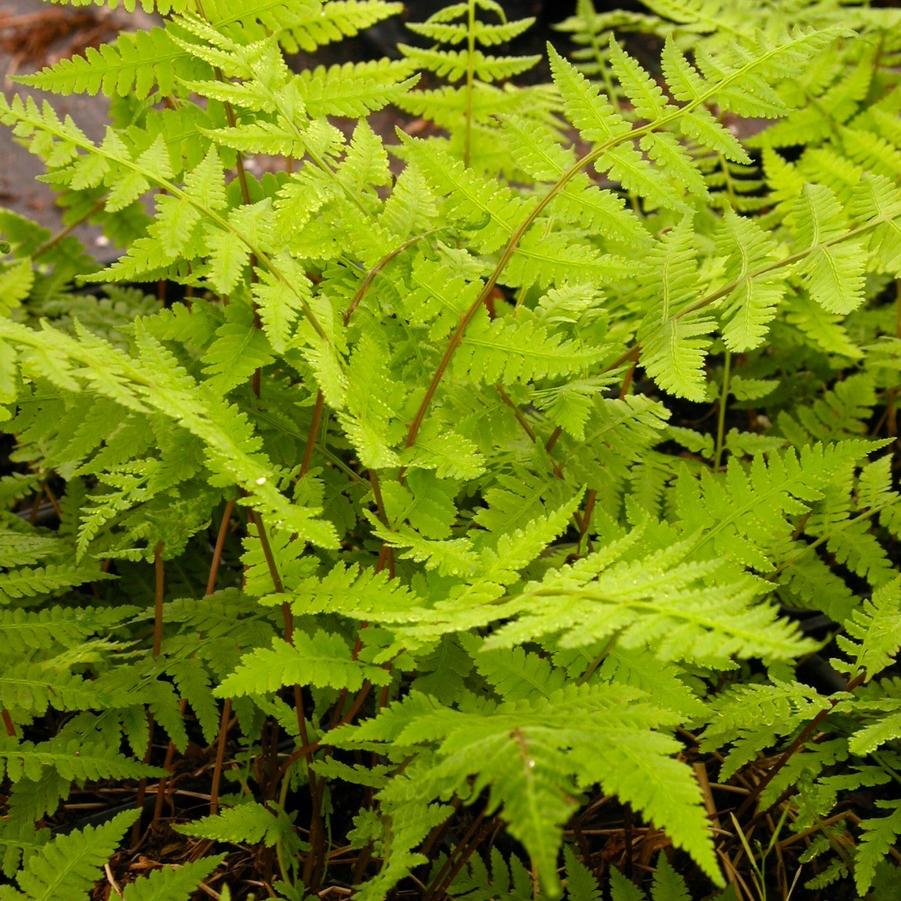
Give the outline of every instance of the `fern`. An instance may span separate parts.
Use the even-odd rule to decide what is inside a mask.
[[[385,21],[403,6],[378,0],[146,0],[155,24],[18,79],[25,94],[0,98],[0,120],[44,167],[63,219],[57,234],[0,210],[0,405],[5,457],[0,479],[0,682],[3,873],[19,884],[3,897],[84,896],[104,863],[127,898],[180,897],[205,887],[218,866],[239,895],[262,883],[292,899],[352,889],[362,901],[400,893],[468,898],[530,897],[685,899],[707,879],[778,895],[803,863],[811,892],[892,894],[893,785],[899,770],[898,597],[894,543],[901,532],[893,461],[898,415],[897,279],[901,271],[898,12],[834,0],[769,3],[765,19],[751,0],[650,0],[644,13],[602,12],[585,0],[562,28],[576,39],[573,60],[549,48],[550,84],[513,85],[540,60],[508,48],[537,24],[492,0],[454,2],[411,27],[396,59],[341,62],[295,57]],[[131,883],[119,872],[126,820],[61,835],[86,793],[146,807],[160,869]],[[31,90],[110,97],[110,123],[98,136],[29,95]],[[101,267],[75,235],[87,222],[123,253]],[[394,140],[383,127],[399,107],[411,117]],[[168,868],[216,842],[223,853]],[[763,866],[778,841],[778,875]]]
[[[873,883],[876,867],[881,858],[897,839],[897,835],[901,829],[901,816],[899,816],[897,803],[881,801],[879,807],[893,811],[886,816],[864,820],[861,824],[863,835],[855,856],[854,878],[858,892],[864,894]]]
[[[172,901],[189,898],[199,883],[207,877],[222,860],[221,856],[210,855],[199,861],[190,862],[180,866],[160,869],[127,885],[123,893],[123,898],[127,901]]]
[[[29,860],[17,876],[18,890],[8,887],[0,889],[0,896],[5,899],[26,898],[51,900],[62,895],[77,896],[87,892],[92,886],[105,861],[109,858],[126,829],[138,817],[134,811],[124,811],[100,827],[87,827],[83,830],[59,836],[41,847]]]
[[[409,708],[391,710],[371,723],[345,732],[339,744],[379,741],[402,747],[428,741],[437,744],[437,758],[427,779],[418,788],[430,798],[455,790],[474,798],[486,784],[491,786],[488,811],[503,805],[502,813],[515,837],[523,842],[549,886],[556,884],[556,856],[560,829],[572,811],[572,794],[596,780],[631,803],[669,831],[674,841],[692,853],[713,879],[719,879],[703,817],[691,812],[697,789],[689,773],[665,755],[675,746],[653,728],[666,722],[667,714],[644,702],[639,695],[630,697],[628,719],[615,709],[623,700],[606,690],[565,688],[525,708],[510,703],[486,714],[470,714],[442,708],[423,696],[412,695],[407,704],[420,712],[414,726],[405,728]],[[627,754],[637,768],[626,778],[624,768],[610,768],[602,748],[610,748],[611,755]],[[579,735],[596,749],[591,756],[578,753]],[[472,788],[463,789],[467,778],[477,776]],[[647,753],[653,748],[654,764],[649,770]]]
[[[276,640],[271,650],[259,649],[243,661],[241,666],[221,686],[221,695],[228,697],[254,693],[266,693],[284,685],[299,683],[345,688],[358,689],[366,677],[374,681],[385,682],[385,674],[377,668],[352,660],[349,647],[338,637],[320,633],[294,641],[293,645]]]
[[[509,21],[498,3],[483,3],[478,0],[465,0],[438,11],[425,22],[407,25],[415,34],[435,43],[430,47],[418,47],[401,43],[398,48],[408,62],[418,69],[430,72],[451,82],[464,81],[463,85],[418,92],[399,101],[402,108],[435,121],[450,132],[450,144],[467,164],[496,152],[490,146],[492,133],[491,118],[500,104],[525,111],[536,92],[527,88],[503,99],[490,83],[511,78],[535,66],[541,57],[500,56],[480,48],[493,48],[508,42],[528,29],[534,22],[533,18]],[[482,19],[482,13],[488,13],[493,21]]]
[[[846,624],[848,636],[839,636],[839,647],[853,659],[853,668],[865,670],[867,679],[871,679],[891,663],[899,648],[898,618],[901,611],[901,582],[896,578],[874,592],[872,598],[864,603],[852,616]],[[843,669],[849,669],[849,663],[839,663]]]
[[[268,846],[276,845],[290,829],[290,821],[258,804],[244,804],[230,808],[219,815],[207,817],[189,825],[179,827],[179,831],[189,834],[202,836],[220,841],[262,843]]]

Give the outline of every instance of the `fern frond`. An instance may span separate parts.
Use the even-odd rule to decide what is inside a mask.
[[[535,66],[540,60],[539,56],[520,57],[516,56],[504,57],[485,54],[476,49],[471,54],[467,51],[433,50],[414,47],[400,43],[398,48],[413,66],[431,71],[437,75],[453,82],[463,78],[471,65],[476,77],[485,82],[491,82],[509,79]]]
[[[833,665],[844,671],[855,672],[860,669],[865,670],[868,681],[892,664],[901,643],[901,577],[896,576],[894,580],[881,585],[843,625],[848,636],[839,634],[836,638],[839,647],[854,662],[833,661]]]
[[[347,566],[339,564],[321,579],[317,578],[305,579],[293,588],[287,599],[277,594],[263,599],[263,603],[280,603],[285,599],[289,600],[295,613],[305,615],[330,612],[363,621],[377,618],[381,622],[402,622],[415,617],[422,602],[410,588],[395,580],[389,580],[386,573],[360,569],[358,565]]]
[[[764,572],[774,570],[773,558],[781,553],[794,528],[788,517],[807,513],[812,502],[821,498],[823,489],[840,469],[857,461],[870,450],[865,443],[850,440],[833,444],[802,447],[800,456],[793,451],[755,456],[748,468],[733,458],[729,461],[725,480],[719,481],[708,473],[701,473],[699,479],[684,470],[679,477],[676,496],[679,517],[688,533],[696,533],[695,551],[708,547],[714,552]]]
[[[446,199],[444,214],[458,221],[461,227],[473,230],[472,240],[478,249],[484,252],[496,251],[508,238],[523,218],[529,204],[506,186],[488,177],[466,169],[464,165],[446,152],[427,144],[422,140],[403,137],[404,147],[414,165],[422,172],[435,194]]]
[[[778,738],[789,735],[830,705],[829,699],[818,694],[815,689],[796,682],[776,683],[778,684],[743,685],[719,696],[713,701],[712,708],[707,715],[710,721],[703,734],[702,746],[705,750],[731,744],[732,748],[726,755],[720,771],[720,778],[727,779],[766,748],[775,744]]]
[[[39,567],[22,567],[0,574],[0,597],[17,599],[33,597],[39,595],[58,592],[63,589],[110,578],[110,576],[100,571],[92,564],[87,563],[82,565],[62,564],[50,564]]]
[[[176,866],[163,867],[125,886],[123,897],[124,901],[188,901],[197,888],[224,859],[224,855],[209,855],[197,861],[192,861]]]
[[[262,804],[247,802],[227,809],[218,814],[175,826],[180,833],[220,841],[234,843],[261,843],[270,847],[274,846],[284,838],[287,832],[293,828],[291,819],[283,813],[269,809]]]
[[[771,272],[756,276],[752,274],[765,268],[775,257],[775,241],[751,220],[737,215],[730,210],[724,216],[723,227],[718,239],[718,248],[729,261],[724,279],[736,285],[723,301],[726,323],[723,329],[723,339],[731,351],[740,352],[759,346],[766,334],[785,290],[785,281],[779,274]]]
[[[0,657],[21,654],[27,649],[46,649],[55,645],[74,646],[92,634],[103,633],[137,613],[138,607],[122,606],[114,608],[77,608],[57,606],[34,611],[0,608]]]
[[[173,94],[179,81],[211,76],[210,70],[187,54],[173,42],[165,28],[153,28],[148,30],[123,32],[113,41],[103,44],[98,48],[88,47],[83,55],[65,58],[33,75],[19,76],[17,82],[42,90],[65,95],[80,93],[97,94],[101,92],[110,97],[124,97],[132,95],[140,99],[146,98],[155,90],[164,96]]]
[[[563,850],[566,869],[566,883],[567,901],[602,901],[600,890],[594,875],[578,858],[576,854],[569,845],[565,845]]]
[[[365,679],[378,684],[386,684],[390,677],[383,669],[353,658],[351,649],[339,635],[320,630],[311,635],[296,632],[294,643],[290,644],[280,639],[274,639],[271,648],[261,648],[243,657],[240,666],[215,690],[218,697],[235,697],[272,692],[286,685],[302,684],[358,690]]]
[[[608,553],[601,551],[578,564],[549,573],[542,582],[531,583],[498,613],[516,620],[500,627],[486,642],[486,648],[500,648],[557,635],[560,647],[578,647],[613,639],[624,648],[648,647],[662,660],[702,660],[727,666],[730,655],[787,659],[813,647],[787,621],[779,619],[773,606],[752,602],[759,589],[753,582],[732,576],[717,563],[712,565],[682,562],[690,550],[690,543],[633,561],[608,565]]]
[[[423,799],[454,792],[472,801],[486,788],[490,789],[489,810],[499,809],[512,834],[525,845],[542,879],[551,892],[557,884],[556,862],[563,824],[572,812],[572,794],[598,780],[604,789],[628,802],[669,833],[675,843],[689,852],[714,881],[721,882],[697,787],[687,767],[670,759],[678,744],[658,730],[669,723],[671,715],[651,705],[642,694],[605,686],[569,686],[528,704],[508,703],[482,713],[468,713],[443,707],[427,697],[414,695],[368,723],[334,732],[337,745],[352,747],[361,742],[388,741],[400,747],[434,746],[437,758],[417,781]],[[607,754],[628,755],[631,767],[609,766]]]
[[[297,76],[297,91],[311,117],[332,116],[361,117],[398,101],[414,86],[417,76],[410,77],[410,65],[395,61],[380,60],[371,62],[353,63],[305,70]]]
[[[39,744],[27,742],[16,743],[12,738],[4,737],[0,746],[0,762],[8,777],[15,782],[22,778],[37,782],[51,768],[64,779],[81,781],[105,778],[135,779],[162,775],[164,771],[124,757],[107,748],[87,747],[79,740],[53,740]],[[87,709],[90,705],[90,701],[79,706]]]
[[[81,897],[92,888],[103,866],[112,855],[126,830],[138,817],[138,811],[124,811],[100,826],[92,827],[55,837],[30,856],[25,866],[16,877],[22,895],[10,891],[7,897],[27,897],[36,901],[52,901],[64,897]]]
[[[646,289],[652,304],[637,334],[642,346],[641,362],[651,377],[665,390],[694,401],[702,401],[706,395],[706,381],[702,366],[711,340],[705,337],[714,329],[714,321],[701,310],[692,310],[692,302],[697,296],[697,271],[693,232],[689,220],[685,220],[663,237],[650,256],[650,276]]]
[[[486,315],[475,319],[468,329],[463,345],[455,358],[454,365],[459,373],[489,384],[501,383],[505,385],[584,371],[601,358],[603,351],[585,346],[576,341],[564,340],[548,332],[543,326],[531,318],[489,320]]]
[[[232,408],[216,408],[211,396],[198,391],[198,386],[150,336],[145,334],[139,338],[140,358],[134,359],[100,340],[85,335],[78,341],[49,327],[38,333],[8,320],[0,323],[0,336],[21,346],[27,354],[40,354],[43,359],[53,359],[64,389],[78,391],[86,381],[121,405],[143,412],[148,404],[178,422],[206,443],[209,463],[229,479],[242,485],[273,521],[283,521],[288,528],[327,544],[335,543],[332,526],[312,519],[304,508],[289,503],[269,481],[271,466],[264,463],[248,425]]]
[[[858,893],[863,897],[873,883],[877,867],[891,847],[897,842],[897,838],[901,831],[901,803],[895,801],[877,800],[877,805],[882,809],[891,811],[887,816],[863,819],[860,824],[863,834],[856,848],[854,867],[854,878]]]
[[[276,32],[280,43],[290,54],[301,50],[311,52],[322,46],[348,37],[352,37],[386,19],[403,12],[403,3],[380,0],[332,0],[326,3],[271,4],[263,0],[254,0],[253,4],[260,10],[255,14],[265,28]],[[231,0],[215,0],[226,13],[232,10]],[[245,13],[242,17],[242,26],[247,30],[248,17]],[[274,22],[267,21],[268,16],[277,17]]]
[[[829,312],[845,314],[857,308],[863,301],[864,274],[866,259],[865,247],[858,241],[844,241],[840,243],[826,243],[847,230],[847,223],[840,205],[831,191],[821,186],[809,185],[799,199],[795,211],[800,244],[808,246],[808,252],[802,263],[798,264],[797,272],[813,298]]]

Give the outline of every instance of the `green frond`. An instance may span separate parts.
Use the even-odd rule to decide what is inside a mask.
[[[156,12],[163,16],[172,13],[180,13],[193,8],[193,0],[50,0],[55,3],[76,6],[92,6],[104,7],[115,10],[120,8],[130,13],[139,8],[146,13]]]
[[[215,338],[204,354],[204,370],[211,388],[224,393],[247,381],[255,370],[272,361],[272,351],[260,330],[255,327],[251,307],[236,297],[225,309],[225,321],[215,330]]]
[[[693,856],[713,880],[721,882],[698,790],[689,769],[671,758],[679,744],[659,730],[670,724],[672,715],[650,704],[642,693],[604,686],[569,686],[526,704],[511,702],[480,713],[446,709],[429,698],[413,695],[372,721],[334,733],[337,745],[352,747],[361,742],[388,741],[404,749],[426,744],[434,748],[436,757],[428,772],[419,774],[418,786],[425,798],[454,793],[473,801],[485,787],[489,789],[489,810],[499,809],[512,834],[523,843],[549,893],[559,894],[556,862],[561,842],[561,828],[572,812],[575,793],[595,782],[631,804]],[[609,755],[629,757],[631,767],[610,766]]]
[[[285,597],[275,594],[264,599],[264,603],[278,603],[288,599],[295,613],[299,615],[309,615],[319,613],[334,613],[362,621],[373,619],[383,622],[403,622],[417,615],[417,608],[422,602],[410,588],[395,580],[388,580],[387,573],[360,569],[358,565],[347,566],[339,564],[322,578],[311,578],[303,580]]]
[[[611,897],[612,901],[647,901],[647,896],[630,880],[617,869],[611,869],[610,874],[610,879]]]
[[[723,331],[724,341],[732,352],[742,352],[760,345],[768,332],[768,328],[785,291],[785,280],[777,273],[764,271],[775,258],[775,241],[752,220],[737,215],[730,210],[724,216],[722,229],[718,237],[718,249],[728,260],[727,268],[723,274],[725,281],[735,285],[723,300],[725,324]]]
[[[481,252],[491,252],[499,248],[525,217],[529,204],[508,187],[495,180],[466,168],[463,164],[444,151],[427,144],[422,140],[403,137],[404,148],[411,161],[422,173],[437,196],[445,198],[444,215],[459,223],[459,227],[472,230],[472,241]]]
[[[0,740],[0,764],[8,777],[15,782],[22,778],[39,781],[47,769],[52,769],[65,779],[82,781],[104,778],[134,779],[162,775],[164,771],[124,757],[109,748],[87,747],[78,740],[65,741],[55,740],[39,744],[28,742],[17,743],[15,739],[3,736]],[[89,700],[81,700],[79,708],[90,708],[93,703]]]
[[[794,212],[797,222],[799,243],[808,248],[808,253],[795,270],[813,298],[829,312],[845,314],[855,309],[863,302],[864,276],[866,257],[864,245],[858,241],[829,242],[847,230],[847,223],[840,205],[832,192],[822,186],[808,185],[799,199]]]
[[[370,520],[375,534],[389,547],[401,549],[399,556],[405,559],[410,559],[424,564],[427,570],[436,570],[446,576],[460,576],[471,571],[478,558],[473,550],[471,540],[464,538],[454,538],[439,540],[426,538],[411,528],[403,526],[393,529],[382,526],[372,516]],[[425,469],[431,461],[421,456]]]
[[[684,879],[675,870],[665,856],[664,852],[660,852],[656,861],[652,889],[652,901],[691,901],[687,886]]]
[[[180,865],[161,868],[125,886],[123,897],[124,901],[188,901],[199,886],[223,860],[225,855],[211,855],[196,861],[191,861]]]
[[[850,663],[832,661],[833,665],[852,674],[863,668],[868,681],[892,664],[901,643],[901,577],[896,576],[893,580],[881,585],[843,625],[848,636],[839,634],[836,639],[840,648],[850,659]]]
[[[95,827],[87,826],[82,830],[54,837],[28,858],[26,865],[17,875],[17,881],[21,894],[12,890],[0,890],[0,896],[7,898],[26,897],[35,901],[53,901],[65,897],[82,897],[91,890],[101,871],[102,867],[112,855],[126,830],[138,818],[138,811],[129,810],[119,814],[100,826]]]
[[[162,95],[172,95],[180,81],[207,77],[211,74],[208,68],[189,56],[171,40],[166,28],[153,28],[148,30],[122,32],[115,40],[84,51],[84,55],[65,58],[33,75],[19,76],[17,82],[42,90],[65,95],[80,93],[97,94],[102,93],[110,97],[134,96],[142,100],[156,90]]]
[[[613,107],[604,95],[549,44],[548,51],[554,81],[562,97],[567,118],[577,129],[585,140],[595,144],[604,144],[630,132],[630,125]]]
[[[571,846],[565,845],[563,850],[565,866],[567,901],[601,901],[601,895],[599,887],[593,874],[577,857]]]
[[[305,70],[297,76],[297,91],[311,117],[331,116],[362,117],[391,103],[395,103],[414,86],[417,76],[409,77],[410,65],[395,61],[380,60],[371,62],[353,63]]]
[[[779,430],[799,446],[813,441],[866,436],[868,429],[867,424],[877,400],[872,378],[867,373],[857,373],[836,384],[833,390],[824,392],[808,407],[799,407],[791,413],[781,412],[777,420]]]
[[[56,644],[71,648],[92,634],[103,633],[139,612],[137,607],[121,606],[114,608],[69,607],[56,606],[34,611],[0,608],[0,656],[18,655],[28,650],[50,649]]]
[[[50,706],[58,710],[71,710],[91,706],[93,690],[89,682],[69,672],[67,667],[54,666],[53,661],[31,662],[26,658],[4,668],[0,678],[0,687],[3,693],[4,702],[10,709],[36,715],[44,714]]]
[[[60,590],[110,578],[110,576],[100,571],[97,565],[92,563],[86,563],[81,565],[71,564],[49,564],[45,566],[16,568],[0,574],[0,597],[18,599],[59,592]]]
[[[690,400],[701,401],[706,398],[706,380],[703,367],[710,339],[706,337],[714,328],[714,321],[701,309],[693,310],[692,303],[697,297],[698,280],[694,234],[689,220],[685,219],[661,239],[650,255],[649,277],[645,282],[645,290],[652,303],[638,333],[642,348],[641,363],[653,379],[665,390]]]
[[[434,419],[424,425],[414,446],[406,449],[400,456],[404,465],[434,471],[439,478],[449,478],[463,480],[476,478],[485,471],[485,462],[475,443],[446,425]]]
[[[774,659],[788,659],[813,648],[812,643],[802,638],[792,624],[779,618],[774,606],[754,601],[760,589],[754,581],[732,574],[720,565],[682,562],[690,551],[689,543],[630,562],[608,563],[607,551],[600,551],[578,564],[550,572],[541,582],[530,583],[495,614],[515,618],[486,639],[486,648],[502,648],[555,636],[561,647],[574,648],[614,640],[624,648],[649,648],[661,660],[702,660],[727,666],[730,656],[762,656]]]
[[[827,445],[802,446],[800,456],[793,450],[756,455],[748,468],[734,458],[729,461],[725,478],[718,478],[706,471],[696,477],[684,469],[678,478],[676,494],[677,515],[686,533],[698,535],[694,540],[695,552],[713,553],[752,567],[760,572],[770,572],[775,568],[772,560],[781,554],[794,529],[789,517],[807,514],[813,502],[823,497],[823,490],[837,472],[859,460],[870,450],[865,443],[851,440]]]
[[[403,3],[380,0],[331,0],[327,3],[311,2],[285,4],[280,2],[274,5],[263,0],[241,0],[261,10],[255,16],[267,31],[275,31],[281,44],[289,54],[301,51],[312,52],[321,46],[353,36],[403,11]],[[244,14],[241,23],[247,34],[257,37],[258,33],[247,28],[251,17]],[[225,13],[232,10],[232,0],[215,0]],[[275,21],[268,21],[266,16],[273,16]]]
[[[291,819],[283,813],[269,809],[262,804],[247,802],[227,809],[218,814],[202,818],[186,824],[179,824],[174,827],[183,834],[231,843],[261,843],[269,847],[275,846],[285,837],[292,827]]]
[[[0,531],[0,566],[7,569],[12,567],[29,565],[37,563],[50,557],[54,557],[66,552],[66,543],[55,536],[27,531],[22,531],[4,527]]]
[[[554,668],[549,660],[536,654],[530,653],[521,648],[515,648],[511,650],[479,651],[476,642],[472,642],[474,663],[479,672],[494,689],[503,700],[512,701],[527,700],[531,698],[546,697],[550,694],[563,688],[565,679],[563,671]]]
[[[459,897],[476,901],[489,901],[501,897],[510,901],[529,901],[534,895],[534,883],[531,874],[517,854],[510,854],[507,859],[495,846],[491,849],[490,862],[490,871],[480,855],[474,854],[467,863],[467,868],[456,877],[448,890],[448,894],[454,898]],[[568,851],[568,846],[564,846],[564,853]]]
[[[901,802],[880,800],[876,804],[882,809],[891,811],[886,816],[863,819],[860,824],[863,835],[856,847],[854,865],[854,880],[859,894],[863,896],[867,893],[874,880],[876,869],[888,851],[896,844],[898,835],[901,834]]]
[[[401,43],[398,48],[410,64],[416,68],[425,69],[452,82],[460,80],[465,76],[471,65],[476,77],[485,82],[494,82],[508,79],[533,67],[540,61],[540,56],[514,57],[504,57],[485,54],[475,49],[471,54],[467,51],[439,50],[420,48]]]
[[[829,699],[818,694],[815,689],[797,682],[771,684],[743,685],[721,695],[714,700],[706,715],[710,723],[702,734],[702,748],[707,749],[732,744],[720,769],[720,779],[727,779],[766,748],[775,744],[780,737],[791,735],[820,712],[829,708]]]
[[[149,335],[139,337],[139,358],[132,358],[102,341],[85,335],[78,341],[46,326],[40,333],[6,320],[0,324],[0,335],[23,348],[25,356],[39,354],[42,359],[55,361],[61,388],[77,392],[87,382],[126,408],[143,411],[150,407],[175,420],[207,445],[207,463],[229,480],[243,486],[262,509],[271,512],[273,521],[281,521],[298,532],[327,545],[335,542],[334,531],[330,524],[315,520],[307,509],[290,503],[269,480],[271,467],[264,462],[248,424],[234,409],[220,407],[217,411],[211,395],[199,390],[197,385]]]
[[[851,753],[863,756],[871,753],[886,743],[901,737],[901,702],[893,698],[890,703],[895,709],[854,733],[849,737],[848,746]]]
[[[674,111],[657,82],[642,68],[640,64],[625,52],[611,35],[609,46],[610,63],[623,91],[633,106],[638,117],[652,121]]]
[[[389,674],[379,667],[354,659],[350,648],[341,636],[320,630],[310,635],[296,632],[293,645],[281,639],[273,639],[271,648],[260,648],[243,657],[239,667],[215,690],[218,697],[235,697],[273,692],[286,685],[303,684],[358,690],[365,679],[378,684],[385,684],[389,679]]]
[[[583,372],[602,357],[602,350],[587,347],[576,341],[564,340],[548,332],[542,325],[531,318],[489,320],[487,316],[477,316],[467,331],[465,340],[453,363],[459,373],[489,384],[500,383],[509,384]]]

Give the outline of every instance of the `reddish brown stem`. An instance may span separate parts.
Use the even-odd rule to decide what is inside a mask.
[[[205,591],[206,597],[215,591],[224,545],[235,504],[235,500],[229,500],[225,506],[218,531]]]
[[[637,359],[632,363],[627,372],[620,390],[619,398],[622,400],[629,394],[632,384],[637,363]]]
[[[176,750],[174,743],[170,740],[167,749],[163,765],[163,769],[170,775],[161,779],[158,785],[155,800],[153,817],[151,823],[151,828],[156,828],[162,816],[162,810],[167,791],[169,779],[170,778]],[[179,706],[179,716],[183,718],[187,708],[187,699],[181,699]]]
[[[319,785],[312,768],[313,755],[311,750],[303,755],[306,759],[311,798],[310,850],[305,863],[303,877],[306,886],[314,887],[315,877],[315,869],[322,858],[322,830]],[[256,528],[265,560],[276,592],[280,594],[284,592],[284,586],[265,529],[262,519],[256,510],[249,508],[249,515]],[[294,684],[293,689],[293,697],[299,735],[304,749],[310,749],[310,743],[306,723],[302,690],[300,684]],[[294,624],[292,611],[289,603],[285,602],[281,606],[284,626],[284,641],[293,645]]]
[[[231,703],[229,698],[224,701],[217,741],[216,755],[212,777],[210,800],[210,812],[212,816],[218,813],[220,784],[222,775],[228,728],[231,712]],[[226,504],[220,523],[207,581],[205,595],[208,596],[214,592],[216,587],[224,545],[235,504],[235,500],[229,500]]]
[[[231,699],[226,699],[223,705],[218,736],[215,761],[212,777],[210,796],[210,815],[216,815],[219,810],[219,796],[221,780],[223,769],[229,722],[231,715]]]
[[[311,466],[317,438],[320,429],[324,404],[324,397],[322,391],[319,390],[316,397],[309,429],[306,441],[299,474],[299,478],[303,478],[309,470]]]
[[[15,725],[8,710],[4,707],[0,713],[0,717],[1,717],[8,737],[16,737],[16,730]]]
[[[249,516],[255,527],[275,591],[279,594],[284,593],[284,587],[261,516],[252,508],[248,508]],[[307,733],[302,694],[300,686],[295,684],[294,688],[295,710],[297,719],[299,734],[304,745],[309,745]],[[294,623],[292,610],[289,603],[285,602],[281,606],[283,621],[283,636],[286,643],[293,644]],[[311,757],[308,763],[313,762]]]
[[[598,492],[594,489],[589,489],[586,495],[585,506],[581,522],[579,541],[580,545],[585,538],[589,530]]]
[[[349,710],[331,727],[336,728],[346,724],[352,722],[361,709],[372,688],[371,683],[366,682],[356,696]],[[293,764],[302,758],[312,754],[322,746],[324,740],[320,738],[295,750],[280,767],[279,775],[282,779]]]
[[[562,434],[562,426],[556,426],[548,438],[545,444],[545,451],[549,454],[551,453]]]
[[[513,401],[499,382],[495,387],[502,400],[512,411],[517,421],[523,430],[533,443],[537,442],[537,437],[535,432],[517,404]]]
[[[464,861],[468,858],[474,849],[467,850],[469,846],[477,836],[479,829],[485,818],[484,809],[472,822],[463,837],[457,845],[453,852],[449,854],[441,868],[424,893],[424,901],[429,901],[440,896],[456,863],[460,858]]]
[[[151,712],[147,714],[148,731],[148,742],[143,760],[144,764],[149,764],[152,757],[154,722],[154,718]],[[131,834],[131,850],[134,851],[138,848],[142,840],[141,821],[142,817],[140,815],[133,826]],[[140,780],[136,797],[135,806],[139,811],[143,811],[144,801],[146,796],[147,782],[147,778],[145,777]]]

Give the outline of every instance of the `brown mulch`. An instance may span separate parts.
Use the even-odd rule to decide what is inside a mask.
[[[0,50],[9,55],[11,60],[5,74],[8,79],[24,68],[40,68],[54,63],[61,59],[82,53],[89,47],[96,47],[117,34],[120,28],[113,17],[103,10],[55,8],[51,7],[38,12],[21,14],[0,13]]]

